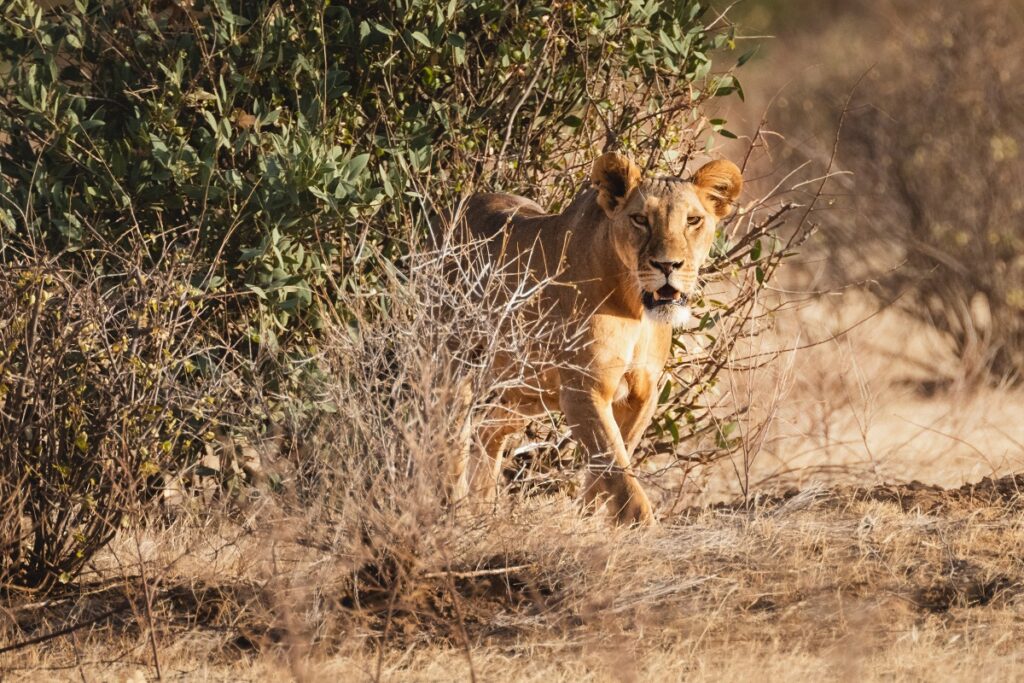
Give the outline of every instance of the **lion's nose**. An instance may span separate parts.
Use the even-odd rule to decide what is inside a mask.
[[[673,271],[680,268],[683,264],[682,262],[677,262],[659,261],[651,260],[650,263],[654,268],[660,271],[666,276],[670,276]]]

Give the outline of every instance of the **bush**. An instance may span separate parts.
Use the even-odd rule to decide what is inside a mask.
[[[0,501],[0,585],[49,589],[56,581],[68,581],[117,532],[124,517],[137,514],[171,464],[202,447],[224,395],[209,379],[217,375],[189,340],[201,303],[181,280],[182,273],[174,269],[155,272],[136,271],[137,286],[107,288],[102,277],[83,285],[80,275],[50,265],[35,263],[21,266],[9,264],[0,273]]]
[[[465,193],[480,188],[521,191],[557,210],[577,189],[595,155],[606,148],[624,148],[646,168],[681,174],[690,156],[730,133],[701,109],[710,98],[743,92],[729,70],[711,72],[711,52],[733,48],[731,26],[694,0],[524,2],[413,0],[383,3],[77,0],[48,4],[14,0],[0,25],[0,137],[0,265],[5,274],[11,329],[24,329],[35,310],[14,273],[53,273],[60,291],[29,349],[16,335],[7,340],[21,360],[4,364],[0,382],[24,387],[26,367],[49,372],[45,394],[7,393],[4,479],[12,486],[51,467],[70,467],[68,481],[52,487],[40,474],[30,498],[47,502],[33,513],[38,550],[12,541],[3,564],[6,578],[37,585],[74,572],[115,528],[151,473],[189,466],[195,453],[188,397],[213,391],[191,381],[190,362],[209,370],[203,382],[221,387],[224,363],[240,369],[232,399],[217,407],[239,415],[216,426],[254,432],[291,419],[313,432],[317,416],[340,408],[323,381],[340,371],[343,386],[356,386],[370,367],[387,408],[416,396],[397,389],[410,374],[381,361],[402,348],[397,333],[360,335],[411,305],[395,299],[395,279],[413,279],[410,260],[430,218],[451,209]],[[677,443],[689,433],[703,433],[716,416],[696,410],[748,319],[750,304],[784,253],[786,244],[769,238],[779,222],[745,214],[716,244],[716,263],[737,279],[737,299],[709,300],[700,331],[714,343],[667,391],[655,432]],[[132,330],[158,282],[183,287],[166,342],[147,334],[123,359],[112,350]],[[89,350],[67,351],[68,324],[96,336]],[[337,329],[355,333],[347,362],[333,357]],[[390,468],[373,435],[356,452]],[[414,425],[416,404],[384,413]],[[85,544],[67,535],[69,525],[84,525]],[[22,539],[14,512],[5,537]],[[362,346],[370,338],[381,345],[379,358]],[[355,393],[364,407],[377,405],[364,393]]]
[[[384,257],[397,257],[411,238],[405,207],[444,198],[483,179],[493,187],[524,187],[565,178],[572,160],[591,156],[594,139],[630,146],[643,143],[656,155],[677,131],[673,125],[707,96],[735,91],[732,76],[710,76],[709,51],[728,44],[729,32],[709,32],[699,20],[704,10],[699,2],[676,0],[624,5],[606,0],[580,0],[556,5],[534,2],[408,0],[400,3],[155,2],[77,1],[46,10],[31,0],[14,1],[0,30],[0,61],[10,64],[3,76],[7,96],[0,100],[0,193],[9,198],[2,210],[5,254],[31,247],[77,257],[91,269],[98,250],[143,243],[155,262],[170,249],[195,248],[214,268],[197,286],[208,291],[259,298],[259,316],[242,320],[253,339],[276,350],[279,335],[302,332],[318,318],[311,291],[332,286],[362,291],[374,283],[373,262],[357,262],[362,239],[381,244]],[[426,178],[418,193],[410,181]]]

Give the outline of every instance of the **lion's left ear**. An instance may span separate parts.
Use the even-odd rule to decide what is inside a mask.
[[[701,167],[693,176],[691,181],[696,187],[703,200],[712,207],[717,218],[720,219],[728,215],[742,188],[743,182],[740,170],[733,162],[725,160],[716,160],[708,163]]]
[[[591,181],[598,190],[597,202],[610,217],[623,204],[640,182],[641,174],[639,167],[623,154],[616,152],[609,152],[602,155],[595,160],[592,168]]]

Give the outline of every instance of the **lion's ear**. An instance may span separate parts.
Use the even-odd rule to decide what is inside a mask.
[[[743,183],[742,176],[739,168],[732,161],[722,160],[708,162],[693,175],[692,180],[703,200],[712,207],[718,219],[723,218],[731,212],[732,206],[740,193]]]
[[[592,183],[598,190],[597,202],[610,217],[622,205],[639,184],[641,175],[639,167],[623,154],[616,152],[609,152],[602,155],[595,160],[592,168],[591,179]]]

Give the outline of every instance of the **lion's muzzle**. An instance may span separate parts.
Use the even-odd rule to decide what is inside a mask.
[[[687,295],[668,284],[666,284],[654,292],[647,291],[643,291],[642,296],[642,302],[649,311],[662,306],[672,305],[685,306],[687,302]]]

